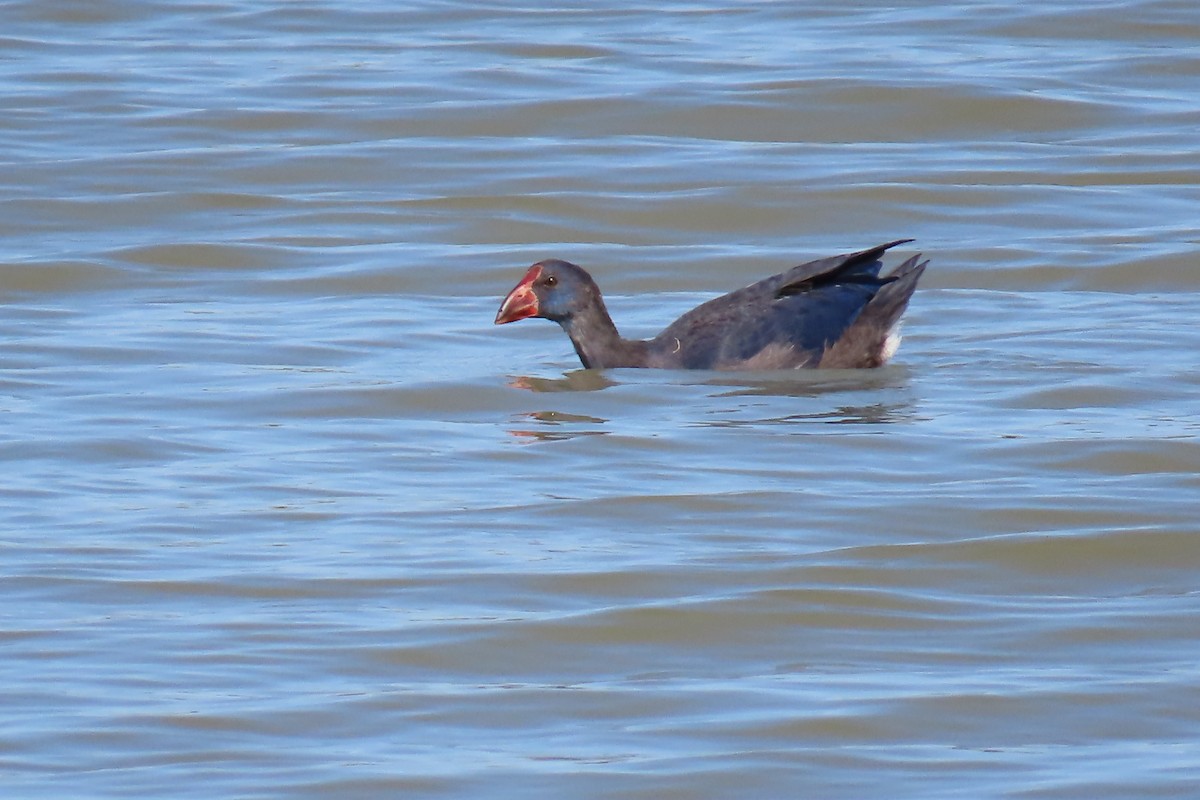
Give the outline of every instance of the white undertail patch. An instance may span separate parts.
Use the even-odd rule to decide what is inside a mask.
[[[900,324],[897,324],[889,331],[882,344],[880,355],[881,364],[886,363],[893,357],[900,347],[902,337]]]

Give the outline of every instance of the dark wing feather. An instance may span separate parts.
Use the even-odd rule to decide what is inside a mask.
[[[901,239],[851,254],[829,257],[798,266],[769,280],[779,279],[779,286],[774,290],[777,297],[799,294],[824,286],[834,284],[863,283],[877,286],[890,280],[877,278],[883,263],[879,257],[890,248],[913,241],[912,239]]]
[[[854,253],[812,261],[707,302],[684,314],[650,342],[650,356],[657,366],[688,368],[736,368],[755,361],[764,352],[772,353],[771,361],[782,366],[814,365],[828,345],[842,333],[879,288],[896,278],[878,278],[881,263],[878,257],[888,249],[911,240],[899,240]],[[819,298],[810,294],[819,290]]]

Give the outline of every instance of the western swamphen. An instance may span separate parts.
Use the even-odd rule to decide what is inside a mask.
[[[622,339],[608,313],[596,283],[584,268],[553,258],[533,264],[501,305],[494,322],[498,325],[530,317],[542,317],[558,322],[569,336],[585,368],[645,367],[683,369],[729,369],[854,368],[877,367],[887,362],[899,345],[898,324],[928,262],[915,255],[881,278],[881,256],[887,249],[913,240],[899,240],[861,251],[809,262],[704,303],[686,313],[651,340]]]

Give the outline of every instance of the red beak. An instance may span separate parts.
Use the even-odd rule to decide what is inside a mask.
[[[495,319],[495,325],[503,324],[538,315],[539,310],[538,299],[532,288],[533,283],[541,273],[541,267],[535,266],[530,268],[522,280],[507,296],[502,303]]]

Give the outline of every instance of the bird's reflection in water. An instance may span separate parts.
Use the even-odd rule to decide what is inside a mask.
[[[881,369],[861,370],[813,371],[792,375],[773,375],[750,381],[722,378],[711,381],[707,385],[731,387],[712,396],[716,398],[745,400],[748,404],[738,410],[745,412],[755,409],[754,398],[794,398],[798,400],[816,400],[818,407],[809,411],[801,410],[791,413],[751,417],[729,413],[719,420],[707,419],[700,425],[733,427],[781,424],[802,425],[815,423],[847,425],[878,425],[910,421],[916,418],[915,401],[909,390],[909,372],[902,367],[889,366]],[[843,402],[831,408],[825,400],[836,395],[849,395],[867,402]]]
[[[566,373],[560,378],[544,378],[528,376],[514,376],[508,384],[512,387],[541,393],[560,392],[586,392],[597,391],[617,385],[616,381],[609,379],[603,371],[591,369],[582,369]]]
[[[787,370],[764,372],[657,370],[632,369],[624,370],[581,369],[565,373],[561,378],[547,378],[528,376],[513,376],[508,384],[512,387],[540,393],[563,392],[594,392],[623,384],[697,386],[727,387],[727,391],[717,392],[716,397],[754,396],[815,397],[831,393],[854,391],[871,391],[903,387],[908,383],[909,372],[904,366],[890,365],[875,369],[831,370]],[[613,379],[618,374],[622,380]]]
[[[861,406],[842,406],[832,409],[810,413],[802,413],[771,417],[744,417],[738,418],[731,416],[719,419],[708,419],[695,424],[699,427],[757,427],[767,425],[777,425],[810,426],[814,423],[840,425],[881,425],[912,421],[916,416],[910,403],[878,403]]]
[[[878,426],[915,420],[915,402],[909,390],[910,371],[901,366],[893,365],[876,370],[799,370],[768,372],[729,372],[653,370],[575,370],[557,378],[518,376],[509,381],[512,387],[537,393],[594,392],[620,386],[651,387],[650,408],[670,407],[682,413],[683,419],[673,412],[671,418],[682,427],[746,427],[783,425],[792,427],[795,433],[814,432],[817,426],[842,425]],[[509,430],[512,435],[530,441],[560,441],[610,433],[609,419],[559,411],[536,411],[518,415],[518,419],[536,422],[538,426]],[[625,412],[630,409],[629,400],[615,400]],[[829,401],[835,397],[843,401],[835,405]]]
[[[554,411],[525,412],[521,417],[532,420],[545,427],[538,429],[513,429],[508,432],[515,437],[532,441],[562,441],[583,436],[597,436],[605,434],[609,431],[590,429],[581,429],[570,427],[565,429],[560,426],[593,425],[603,425],[609,421],[602,418]]]
[[[903,388],[908,384],[909,371],[901,366],[890,365],[875,369],[835,370],[798,370],[757,373],[707,373],[708,377],[702,381],[704,385],[730,388],[714,396],[721,397],[760,396],[795,397],[818,397],[829,394],[851,392],[869,392]]]

